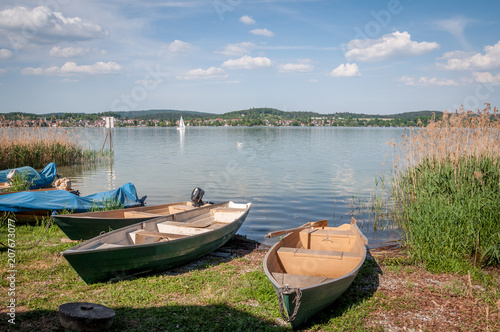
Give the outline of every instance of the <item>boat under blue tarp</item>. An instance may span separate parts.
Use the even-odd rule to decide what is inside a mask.
[[[19,192],[0,196],[0,211],[20,212],[41,211],[59,211],[64,210],[71,211],[75,213],[87,212],[92,208],[103,208],[111,201],[118,201],[125,207],[142,206],[146,197],[138,198],[135,186],[131,183],[127,183],[121,187],[110,191],[97,193],[82,197],[76,195],[64,190],[57,190],[34,192]]]
[[[57,168],[55,163],[49,163],[42,171],[38,172],[33,168],[29,166],[19,167],[21,168],[15,168],[16,171],[22,174],[27,177],[26,181],[32,181],[32,184],[29,189],[37,189],[51,184],[54,180],[57,174]],[[0,183],[8,182],[7,175],[13,169],[8,169],[0,171]]]

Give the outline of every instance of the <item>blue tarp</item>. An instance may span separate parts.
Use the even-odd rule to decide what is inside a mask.
[[[86,212],[93,207],[105,207],[105,201],[116,200],[123,204],[125,208],[140,205],[144,205],[144,199],[139,199],[137,195],[135,186],[131,183],[127,183],[120,188],[111,191],[103,192],[81,197],[64,190],[56,190],[36,192],[20,192],[4,195],[0,195],[0,211],[22,212],[27,211],[46,210],[57,211],[64,210],[72,211],[75,213]]]
[[[17,168],[16,169],[18,172],[24,174],[27,178],[28,181],[32,181],[33,183],[29,189],[37,189],[45,186],[51,184],[56,176],[57,170],[55,163],[49,163],[42,171],[38,172],[33,168],[28,166]],[[7,176],[11,169],[0,171],[0,183],[8,182]]]

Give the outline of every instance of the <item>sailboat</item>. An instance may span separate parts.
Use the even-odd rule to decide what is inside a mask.
[[[179,122],[179,127],[178,125],[177,130],[183,130],[185,129],[185,125],[182,117],[182,115]]]

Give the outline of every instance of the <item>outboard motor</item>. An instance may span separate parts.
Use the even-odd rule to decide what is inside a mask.
[[[191,200],[193,204],[195,207],[199,207],[205,204],[202,200],[203,196],[205,192],[201,188],[195,187],[191,194]]]

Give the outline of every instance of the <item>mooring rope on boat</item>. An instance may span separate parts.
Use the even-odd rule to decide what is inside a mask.
[[[288,322],[292,322],[295,318],[296,316],[301,303],[301,299],[302,293],[299,287],[290,287],[287,285],[284,286],[279,288],[278,295],[278,299],[279,303],[280,313],[284,320]],[[285,315],[284,300],[284,293],[291,294],[295,293],[295,299],[292,301],[295,303],[295,307],[292,315],[290,316],[288,312]]]

